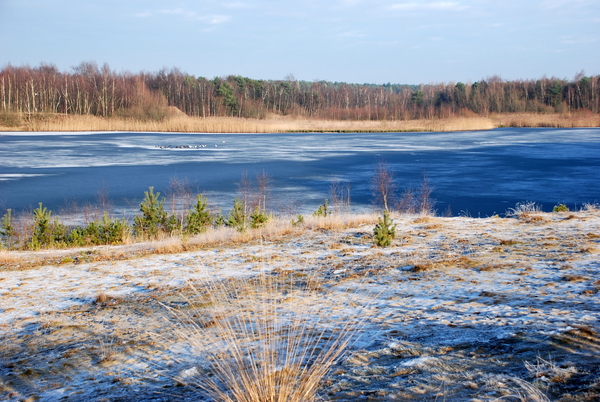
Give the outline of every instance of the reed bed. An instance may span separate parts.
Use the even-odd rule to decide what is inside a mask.
[[[483,117],[458,117],[442,119],[401,120],[393,121],[361,121],[305,119],[273,115],[266,119],[252,119],[229,117],[217,117],[201,118],[182,115],[175,115],[160,121],[142,120],[114,117],[108,118],[86,115],[53,115],[38,119],[33,119],[17,127],[0,127],[4,131],[40,131],[44,132],[101,131],[180,132],[225,133],[270,133],[293,132],[382,132],[447,131],[482,130],[495,128],[494,124],[491,119]]]
[[[596,127],[600,127],[600,115],[589,112],[583,112],[579,113],[544,114],[528,113],[498,114],[489,116],[496,127],[539,127],[562,128],[573,128]]]
[[[492,114],[488,117],[472,116],[408,120],[362,121],[311,119],[272,115],[265,119],[253,119],[230,117],[191,117],[178,113],[160,121],[113,117],[108,118],[88,115],[48,115],[26,121],[20,126],[12,127],[0,127],[0,131],[68,132],[87,131],[174,132],[223,133],[271,133],[294,132],[437,132],[487,130],[499,127],[554,127],[558,128],[581,127],[600,127],[600,115],[582,112],[582,113],[544,114],[529,113]]]

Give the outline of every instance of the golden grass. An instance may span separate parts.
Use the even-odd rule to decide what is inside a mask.
[[[200,288],[193,288],[193,298],[188,300],[189,310],[167,308],[172,314],[171,331],[190,346],[198,366],[188,369],[180,382],[195,386],[207,393],[213,400],[232,402],[307,402],[315,400],[322,380],[339,360],[358,333],[360,306],[342,325],[328,321],[332,318],[331,306],[327,308],[310,294],[314,292],[307,284],[306,278],[299,280],[293,276],[276,276],[263,272],[258,277],[202,283]],[[302,305],[298,305],[298,300],[303,300]]]
[[[504,126],[505,127],[542,127],[565,128],[600,127],[600,115],[589,112],[582,112],[578,113],[545,114],[529,113],[499,114],[491,115],[490,117],[496,127]]]
[[[386,121],[345,121],[310,119],[276,116],[265,119],[251,119],[227,117],[219,117],[199,118],[177,115],[161,121],[145,121],[122,118],[105,118],[94,116],[60,115],[29,122],[20,127],[0,127],[0,130],[11,131],[138,131],[163,132],[249,133],[310,132],[362,132],[451,131],[487,130],[499,127],[554,127],[558,128],[581,127],[600,127],[600,116],[590,113],[539,114],[533,113],[515,113],[513,114],[493,114],[488,117],[454,117],[442,119],[429,119]]]
[[[210,117],[206,118],[192,117],[180,114],[173,114],[161,121],[146,121],[129,118],[112,117],[108,118],[88,115],[44,115],[25,122],[19,127],[0,127],[0,131],[108,131],[225,133],[270,133],[293,132],[373,132],[458,131],[485,130],[502,127],[600,127],[600,115],[588,112],[553,114],[519,113],[492,114],[488,117],[478,116],[459,116],[455,117],[409,120],[363,121],[310,119],[287,116],[271,115],[265,119],[254,119],[230,117]]]
[[[176,115],[161,121],[145,121],[116,117],[106,118],[94,116],[78,115],[55,115],[29,121],[18,127],[0,127],[2,131],[129,131],[156,132],[195,132],[218,133],[270,133],[293,132],[370,132],[437,131],[485,130],[494,128],[493,120],[483,117],[459,117],[444,119],[432,119],[389,121],[341,121],[297,118],[282,116],[272,116],[266,119],[252,119],[228,117],[217,117],[201,118]]]

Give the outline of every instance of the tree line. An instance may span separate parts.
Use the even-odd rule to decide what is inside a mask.
[[[300,117],[343,120],[404,120],[420,118],[442,118],[461,115],[526,112],[539,113],[557,113],[579,111],[600,112],[600,76],[589,76],[579,73],[572,80],[546,77],[535,80],[517,80],[507,81],[495,76],[472,83],[453,83],[411,85],[389,84],[356,84],[322,81],[313,82],[297,80],[291,75],[282,80],[256,80],[240,76],[216,77],[212,79],[193,76],[176,69],[134,73],[113,71],[106,63],[101,67],[93,62],[84,62],[67,72],[61,72],[55,65],[42,64],[37,67],[7,65],[0,70],[0,112],[6,116],[17,112],[20,116],[31,117],[41,114],[66,114],[126,117],[159,120],[169,115],[169,107],[176,107],[187,115],[196,117],[229,116],[249,118],[263,118],[271,113]]]

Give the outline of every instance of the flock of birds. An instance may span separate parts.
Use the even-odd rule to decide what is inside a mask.
[[[155,148],[162,149],[198,149],[205,148],[208,146],[205,144],[201,144],[199,145],[165,145],[167,146],[160,145],[156,145]],[[214,146],[216,149],[218,146],[216,143]],[[223,144],[226,141],[222,141]]]

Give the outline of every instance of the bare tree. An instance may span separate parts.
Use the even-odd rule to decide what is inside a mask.
[[[169,189],[167,192],[167,196],[169,200],[171,210],[171,214],[175,215],[180,225],[183,227],[184,221],[188,211],[191,209],[192,203],[192,188],[187,179],[181,179],[175,176],[170,179],[170,184]]]
[[[272,181],[272,177],[263,170],[261,174],[257,173],[256,175],[257,193],[258,202],[257,202],[259,210],[266,211],[267,207],[267,201],[270,191],[270,185]]]
[[[405,214],[411,214],[415,212],[416,208],[416,203],[415,190],[411,187],[407,187],[409,188],[405,188],[398,202],[395,207],[399,211]]]
[[[110,199],[109,194],[108,187],[104,183],[101,188],[96,192],[96,201],[100,208],[102,212],[109,212],[112,207],[112,203]]]
[[[258,209],[262,212],[266,211],[270,192],[270,186],[273,178],[263,170],[261,173],[256,173],[254,181],[249,177],[247,171],[243,171],[238,185],[238,189],[244,206],[244,213],[248,214]]]
[[[397,184],[395,182],[393,172],[387,162],[383,159],[379,159],[376,164],[371,180],[371,188],[374,199],[374,204],[386,211],[389,211],[389,206],[393,205],[397,188]]]
[[[422,177],[421,182],[418,193],[418,197],[417,199],[419,212],[423,215],[428,215],[434,213],[434,209],[435,201],[431,196],[434,189],[430,182],[427,172],[424,172]]]
[[[244,209],[244,214],[247,215],[251,207],[250,202],[251,202],[252,186],[251,179],[249,179],[247,170],[243,170],[241,174],[240,182],[238,184],[238,190],[240,194]]]
[[[335,180],[330,183],[329,191],[329,195],[333,208],[334,213],[338,214],[344,212],[349,212],[350,208],[350,198],[351,182],[343,182],[343,183],[338,180]]]

